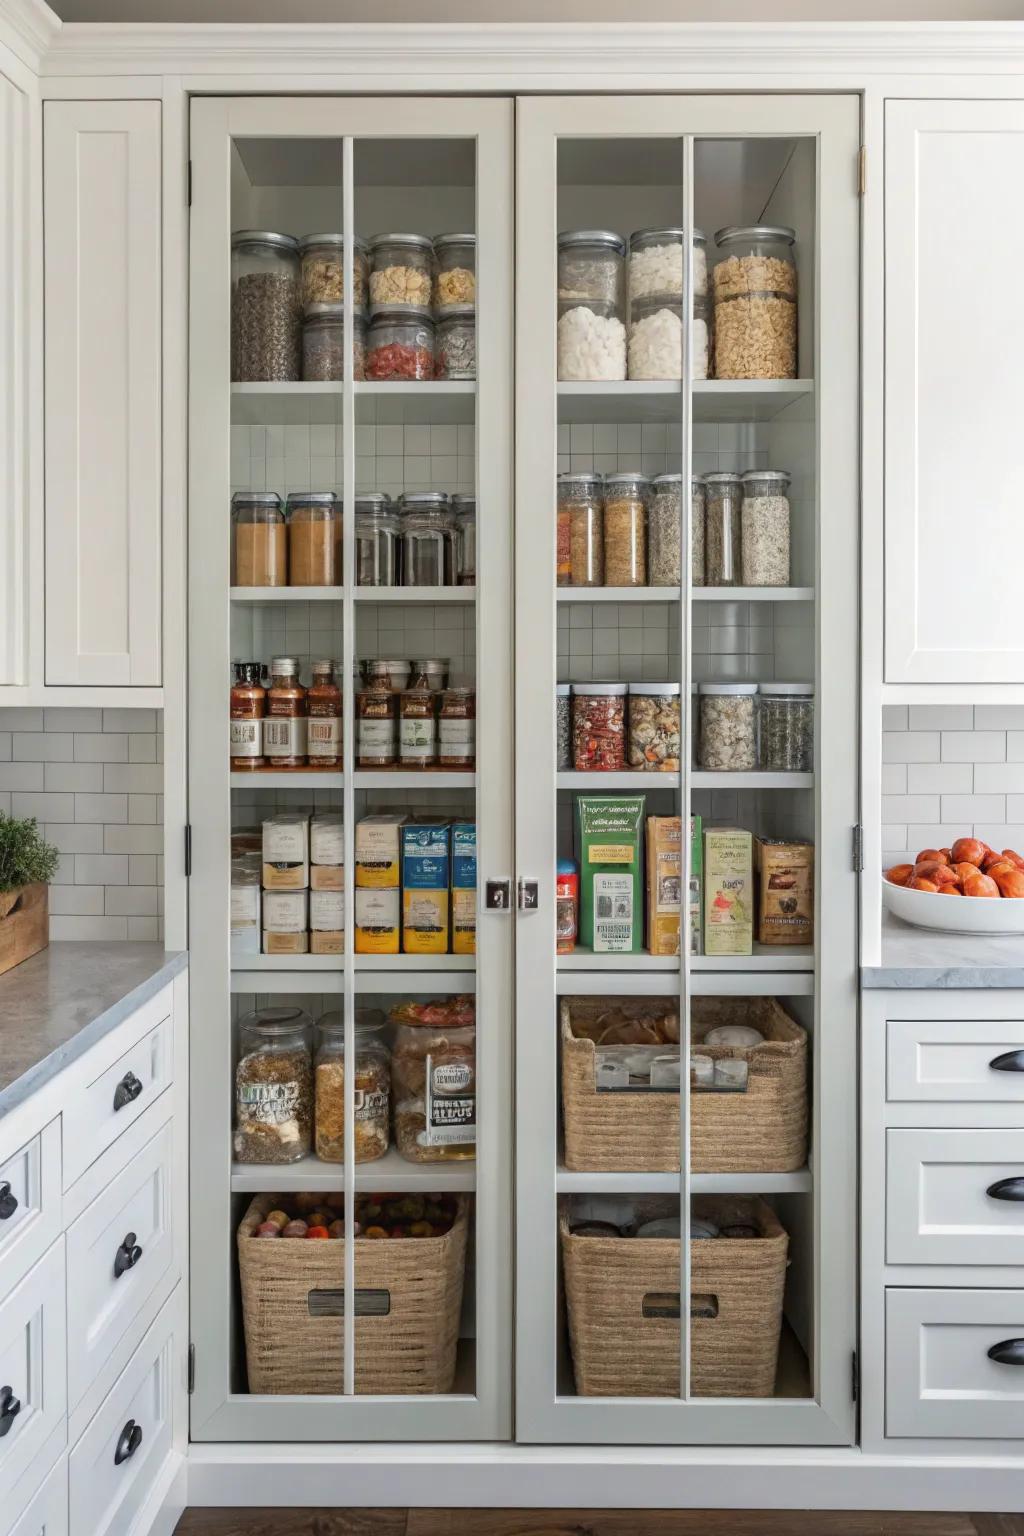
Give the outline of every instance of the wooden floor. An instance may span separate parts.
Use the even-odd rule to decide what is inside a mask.
[[[913,1514],[796,1512],[688,1512],[447,1510],[403,1509],[325,1510],[191,1509],[177,1526],[176,1536],[1024,1536],[1024,1515]]]

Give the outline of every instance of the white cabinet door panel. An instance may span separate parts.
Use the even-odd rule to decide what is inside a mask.
[[[1007,276],[1006,253],[1024,245],[1024,200],[1007,194],[1024,180],[1024,102],[1019,101],[893,100],[885,108],[885,676],[889,683],[1024,682],[1024,635],[1003,604],[992,600],[998,572],[1024,569],[1024,524],[1018,505],[1020,423],[1024,416],[1024,375],[1014,362],[1024,327],[1024,287]]]
[[[889,1437],[991,1439],[1024,1437],[1024,1364],[1009,1363],[1017,1353],[1024,1362],[1024,1292],[1017,1290],[890,1289],[886,1294],[886,1432]],[[1004,1355],[1003,1363],[990,1357],[990,1349]]]
[[[155,1017],[160,1022],[104,1068],[97,1052],[96,1075],[67,1102],[63,1115],[64,1181],[65,1191],[126,1130],[146,1112],[173,1079],[173,1023],[170,1015],[171,993],[168,987],[135,1016],[138,1025]]]
[[[68,1465],[66,1457],[62,1456],[11,1532],[11,1536],[68,1536]]]
[[[31,1477],[51,1437],[64,1424],[66,1407],[66,1331],[63,1239],[59,1239],[0,1306],[0,1488],[11,1489],[23,1475]]]
[[[891,1103],[909,1102],[932,1103],[989,1103],[1010,1104],[1024,1102],[1024,1020],[926,1020],[888,1020],[886,1039],[886,1099]]]
[[[58,1116],[27,1142],[0,1160],[0,1295],[6,1295],[47,1249],[61,1229],[61,1124]]]
[[[886,1257],[889,1264],[1024,1265],[1024,1130],[894,1129],[886,1133]]]
[[[161,681],[161,107],[156,101],[49,101],[44,114],[45,490],[46,684],[157,687]]]

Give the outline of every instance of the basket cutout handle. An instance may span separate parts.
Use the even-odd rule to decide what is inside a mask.
[[[331,1289],[313,1289],[308,1292],[307,1302],[309,1315],[314,1318],[345,1317],[345,1293],[343,1288]],[[354,1316],[387,1317],[391,1311],[391,1292],[386,1289],[355,1288]]]
[[[642,1297],[641,1314],[644,1319],[679,1321],[682,1301],[679,1292],[649,1292]],[[712,1319],[718,1317],[718,1300],[716,1296],[703,1293],[694,1293],[690,1299],[690,1317],[696,1319]]]

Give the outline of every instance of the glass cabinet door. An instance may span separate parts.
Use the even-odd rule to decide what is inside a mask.
[[[513,109],[510,100],[206,99],[193,103],[190,327],[190,650],[192,1319],[196,1356],[191,1435],[198,1440],[493,1440],[511,1435],[511,1147],[512,913],[487,911],[478,896],[486,872],[509,880],[512,868],[512,387]]]
[[[517,919],[517,1438],[532,1442],[840,1444],[853,1441],[856,908],[849,839],[856,818],[858,114],[854,97],[658,97],[523,99],[517,109],[516,864],[538,891]]]

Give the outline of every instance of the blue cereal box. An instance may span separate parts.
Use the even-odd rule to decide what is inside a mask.
[[[454,822],[451,828],[452,877],[451,892],[452,952],[458,954],[475,954],[477,865],[476,858],[476,822]]]
[[[404,824],[402,830],[401,872],[403,907],[403,952],[413,954],[448,953],[449,941],[450,830],[447,821],[421,821]]]

